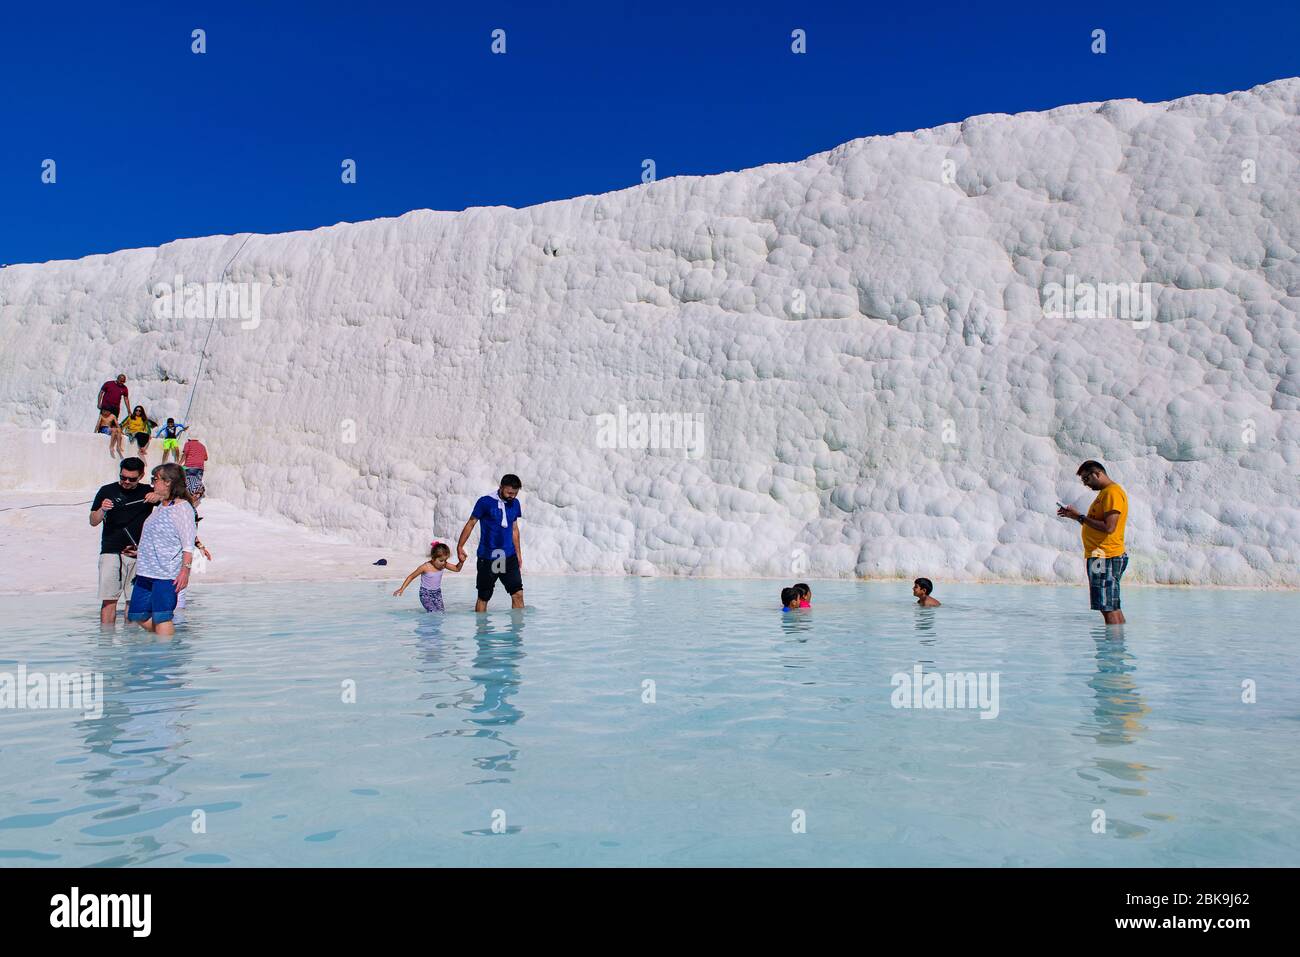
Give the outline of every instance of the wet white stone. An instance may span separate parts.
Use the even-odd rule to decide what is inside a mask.
[[[1073,476],[1079,460],[1099,457],[1130,493],[1131,578],[1228,584],[1300,584],[1300,258],[1300,78],[1239,92],[1152,104],[1125,101],[1067,106],[1044,113],[983,116],[929,130],[856,140],[807,160],[708,177],[680,177],[536,207],[436,212],[250,239],[227,278],[262,285],[258,326],[218,319],[192,418],[222,471],[213,495],[227,503],[361,543],[409,547],[459,530],[473,501],[508,470],[524,478],[525,561],[533,570],[800,577],[860,575],[1079,580],[1078,527],[1053,517],[1056,498],[1085,507],[1090,497]],[[0,421],[88,431],[98,384],[121,370],[155,417],[182,415],[208,322],[154,315],[155,283],[217,280],[243,235],[0,270]],[[1044,316],[1043,287],[1076,283],[1151,283],[1153,321]],[[600,447],[597,415],[627,411],[703,416],[704,451]]]

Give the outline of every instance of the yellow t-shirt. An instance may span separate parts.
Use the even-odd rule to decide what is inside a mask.
[[[127,419],[123,426],[124,431],[131,433],[144,432],[148,432],[148,427],[143,417],[132,416]]]
[[[1093,557],[1093,552],[1100,547],[1104,557],[1115,557],[1125,553],[1124,535],[1128,509],[1128,502],[1126,493],[1122,487],[1116,483],[1112,483],[1099,492],[1087,512],[1087,518],[1101,520],[1107,512],[1118,511],[1119,515],[1115,530],[1110,533],[1094,529],[1086,525],[1081,527],[1083,545],[1085,557]]]

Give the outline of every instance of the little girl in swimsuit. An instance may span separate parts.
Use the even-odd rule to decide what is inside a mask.
[[[421,578],[419,596],[422,605],[427,612],[445,612],[441,590],[441,580],[444,571],[460,572],[465,562],[454,564],[449,562],[451,551],[447,544],[435,541],[431,545],[430,559],[410,573],[399,589],[394,592],[394,596],[400,596],[418,574]]]

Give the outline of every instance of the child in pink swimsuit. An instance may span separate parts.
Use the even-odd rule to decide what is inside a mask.
[[[445,612],[441,590],[441,581],[444,571],[460,572],[465,562],[454,564],[449,562],[451,552],[448,545],[436,541],[431,543],[431,551],[429,560],[418,567],[409,574],[401,586],[394,592],[394,596],[400,596],[418,574],[421,579],[419,594],[421,604],[427,612]]]

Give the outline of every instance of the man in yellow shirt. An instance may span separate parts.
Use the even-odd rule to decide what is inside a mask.
[[[1121,609],[1120,594],[1120,581],[1128,563],[1124,540],[1124,534],[1128,510],[1127,495],[1123,488],[1109,478],[1103,465],[1094,459],[1083,462],[1077,472],[1083,484],[1098,493],[1085,516],[1069,505],[1058,508],[1058,516],[1074,519],[1080,523],[1090,590],[1090,607],[1101,612],[1106,624],[1124,624],[1126,620]]]

